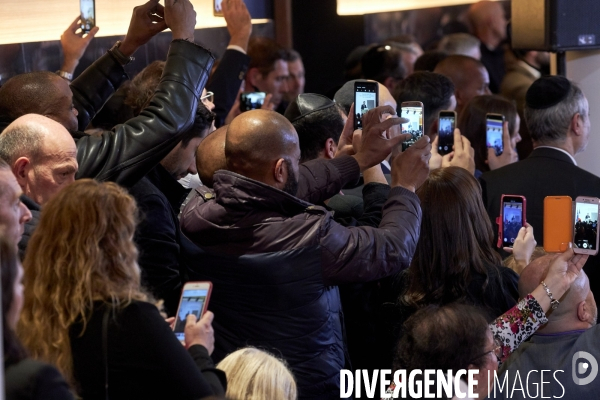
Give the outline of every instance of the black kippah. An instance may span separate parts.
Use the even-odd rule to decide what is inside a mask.
[[[532,109],[546,109],[556,105],[562,101],[568,96],[571,86],[571,84],[568,79],[562,76],[545,76],[537,80],[531,85],[526,94],[526,106]]]
[[[292,101],[287,108],[284,114],[285,117],[292,123],[314,112],[326,109],[335,106],[335,103],[330,99],[322,95],[309,93],[301,94]]]

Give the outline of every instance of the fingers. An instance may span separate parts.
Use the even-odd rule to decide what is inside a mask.
[[[576,267],[578,271],[581,271],[587,261],[590,255],[586,254],[576,254],[571,261]]]
[[[503,247],[503,250],[508,253],[512,254],[513,252],[513,248],[507,247]]]
[[[416,142],[410,147],[421,150],[422,149],[431,151],[431,147],[430,140],[429,136],[425,135],[424,135]],[[409,133],[408,137],[412,136]]]
[[[200,321],[209,325],[212,324],[212,323],[214,319],[214,314],[210,311],[206,311],[202,317]]]
[[[432,143],[432,151],[431,149],[432,155],[437,155],[438,153],[438,147],[439,139],[439,135],[437,135]]]
[[[564,252],[559,254],[557,258],[563,261],[569,261],[572,257],[573,259],[574,251],[572,247],[572,243],[568,243],[568,248]]]
[[[273,111],[274,109],[275,108],[273,103],[271,103],[272,95],[270,93],[266,95],[262,105],[260,109]]]
[[[494,160],[498,158],[495,153],[495,150],[492,148],[488,148],[487,150],[488,156],[488,160]]]
[[[193,314],[191,313],[187,315],[186,320],[186,327],[190,325],[194,325],[197,321],[197,317]]]
[[[363,128],[370,125],[370,123],[375,117],[377,121],[381,121],[383,114],[389,114],[395,116],[397,111],[392,107],[388,105],[383,105],[385,106],[381,106],[371,109],[367,113],[363,115]],[[394,119],[393,117],[389,119]]]
[[[503,124],[503,145],[505,150],[511,148],[510,136],[508,127],[508,123],[506,120]]]
[[[96,26],[89,31],[87,35],[84,39],[85,41],[90,42],[95,36],[99,30],[99,27]]]
[[[454,130],[453,136],[454,150],[457,152],[462,152],[463,150],[463,142],[461,136],[460,130],[456,127]]]
[[[81,17],[79,14],[73,22],[72,22],[67,30],[69,30],[74,33],[80,28],[80,25]]]

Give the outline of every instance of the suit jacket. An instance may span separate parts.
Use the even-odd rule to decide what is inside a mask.
[[[526,159],[493,171],[485,172],[480,179],[484,203],[490,219],[494,227],[495,243],[497,239],[497,229],[496,218],[500,213],[500,200],[502,194],[522,195],[526,197],[526,220],[533,226],[535,238],[539,246],[543,246],[543,205],[545,197],[551,195],[568,195],[574,200],[579,196],[600,197],[600,178],[574,165],[569,156],[558,150],[549,148],[540,148],[534,150],[530,156]],[[589,259],[585,266],[585,270],[589,277],[592,290],[596,296],[600,295],[600,256],[594,256]]]
[[[209,80],[206,89],[215,93],[214,103],[215,107],[214,111],[217,115],[215,126],[219,127],[223,125],[224,121],[235,101],[238,95],[242,81],[244,81],[250,60],[250,57],[240,51],[232,49],[226,50],[217,67]]]
[[[521,119],[520,130],[519,132],[523,140],[517,144],[517,148],[520,159],[525,159],[533,150],[533,145],[531,138],[524,116],[525,99],[527,91],[537,78],[530,70],[525,67],[523,61],[518,61],[511,66],[504,78],[501,85],[500,90],[503,96],[516,102],[518,112]]]

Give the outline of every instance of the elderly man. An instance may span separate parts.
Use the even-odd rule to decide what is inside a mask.
[[[502,194],[516,194],[525,196],[527,200],[527,221],[534,227],[535,238],[538,243],[543,243],[544,234],[543,223],[543,209],[544,197],[552,195],[569,195],[574,201],[577,196],[600,197],[600,178],[578,167],[574,156],[585,150],[590,134],[590,122],[588,101],[579,87],[564,77],[550,76],[541,78],[534,82],[527,92],[525,114],[533,142],[534,150],[528,158],[493,171],[485,172],[480,179],[482,187],[484,203],[491,221],[494,225],[500,210],[500,201]],[[599,257],[593,256],[586,265],[585,270],[590,278],[592,289],[596,294],[600,288],[600,275],[598,271]]]
[[[489,87],[490,80],[489,75],[484,65],[478,60],[469,56],[459,55],[451,55],[437,64],[434,72],[445,76],[451,80],[455,87],[456,105],[457,114],[460,115],[468,102],[475,96],[491,94]]]
[[[192,123],[196,106],[214,60],[209,52],[193,43],[195,20],[195,13],[189,0],[167,0],[164,8],[155,0],[151,0],[144,5],[136,8],[126,37],[81,74],[70,86],[65,79],[49,72],[36,72],[14,76],[0,88],[0,129],[22,115],[33,113],[46,116],[60,123],[71,132],[77,143],[78,178],[86,177],[114,181],[125,186],[134,184],[165,156],[180,141],[180,137]],[[126,79],[123,66],[131,61],[130,56],[136,48],[167,27],[171,28],[173,38],[162,77],[153,99],[141,115],[97,136],[90,136],[76,129],[84,130],[91,119],[117,87]]]
[[[566,293],[560,298],[557,307],[548,312],[548,322],[535,333],[528,342],[522,343],[503,365],[499,382],[507,381],[509,385],[502,390],[497,386],[491,389],[489,398],[506,398],[521,399],[538,397],[537,392],[541,398],[557,398],[582,399],[595,398],[600,388],[600,379],[594,379],[598,372],[598,360],[600,360],[600,346],[598,339],[600,328],[596,325],[597,317],[597,307],[587,275],[582,271]],[[548,255],[535,260],[524,269],[519,279],[519,293],[522,298],[529,294],[545,279],[550,265],[556,257],[560,258],[565,255]],[[519,390],[510,390],[518,379]],[[592,368],[583,368],[584,362]],[[590,377],[589,383],[584,381]]]
[[[8,163],[23,193],[21,199],[33,215],[33,219],[27,223],[23,237],[19,244],[19,249],[23,252],[39,218],[40,206],[44,204],[54,195],[67,185],[73,182],[78,169],[77,150],[74,140],[69,133],[61,124],[41,115],[29,114],[16,119],[0,134],[0,157]]]
[[[202,198],[191,199],[181,217],[183,232],[214,259],[202,270],[196,270],[190,278],[212,280],[214,287],[210,307],[222,316],[216,324],[216,359],[241,346],[250,345],[269,349],[287,360],[298,382],[300,398],[330,398],[339,396],[339,372],[344,366],[343,328],[337,283],[375,280],[393,274],[408,266],[418,240],[421,210],[414,191],[426,179],[431,146],[425,137],[394,160],[391,192],[383,210],[383,219],[378,228],[363,227],[346,228],[334,222],[330,213],[297,198],[300,151],[298,136],[289,121],[273,112],[256,109],[238,116],[227,129],[225,148],[227,171],[217,171],[214,176],[215,201],[205,202]],[[402,135],[387,140],[385,131],[400,123],[399,117],[380,121],[382,113],[396,114],[392,107],[379,107],[366,114],[360,149],[351,157],[346,156],[327,162],[353,172],[355,180],[359,171],[375,166],[408,135]],[[339,191],[341,182],[328,176],[315,182],[323,188],[321,198],[327,198]]]
[[[17,181],[8,164],[0,158],[0,227],[4,228],[4,233],[9,239],[15,243],[19,242],[24,234],[25,224],[31,219],[32,215],[28,208],[23,203],[20,198],[22,194],[22,190]]]

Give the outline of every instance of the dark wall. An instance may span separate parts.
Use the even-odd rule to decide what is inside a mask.
[[[335,87],[343,84],[343,70],[346,56],[356,47],[364,43],[364,16],[338,16],[336,12],[336,0],[292,0],[292,15],[294,48],[302,55],[306,72],[306,92],[326,94]]]

